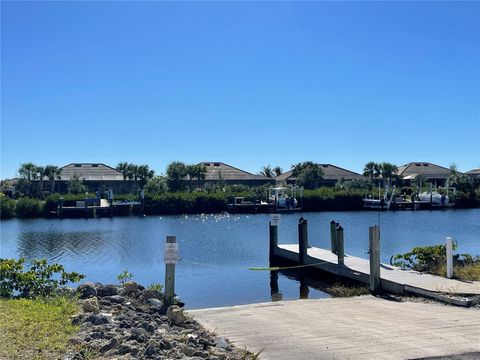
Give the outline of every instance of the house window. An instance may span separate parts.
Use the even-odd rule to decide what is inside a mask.
[[[420,163],[416,163],[415,166],[421,166],[421,164]]]
[[[328,166],[329,165],[323,164],[322,163],[322,167],[327,168]]]
[[[81,164],[74,164],[74,167],[81,167]]]
[[[214,163],[214,166],[220,166],[220,163],[216,162],[218,163]]]
[[[423,166],[429,166],[429,164],[428,163],[424,163]]]
[[[98,164],[92,164],[91,167],[97,167],[100,165]]]

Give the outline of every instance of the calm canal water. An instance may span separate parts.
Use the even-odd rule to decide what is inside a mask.
[[[176,266],[176,291],[189,308],[215,307],[267,301],[271,299],[269,271],[248,271],[251,266],[268,266],[268,227],[269,215],[257,215],[208,215],[153,217],[135,217],[92,219],[58,219],[8,220],[0,222],[1,230],[0,257],[44,258],[64,264],[68,271],[76,271],[87,275],[87,280],[108,283],[117,283],[116,276],[125,269],[134,274],[134,280],[146,285],[164,282],[164,271],[163,254],[166,235],[176,235],[182,260]],[[283,215],[279,229],[279,243],[293,243],[297,241],[297,222],[301,215],[309,221],[309,241],[312,246],[329,247],[329,223],[332,219],[341,223],[345,230],[345,252],[349,254],[366,258],[368,246],[368,227],[380,223],[381,229],[381,261],[388,262],[391,255],[409,250],[415,246],[442,243],[446,236],[452,236],[459,242],[458,252],[480,254],[480,209],[469,210],[382,212],[326,212]],[[278,285],[284,299],[295,299],[299,297],[299,284],[296,280],[280,275]],[[325,297],[330,295],[311,287],[308,296],[312,298]]]

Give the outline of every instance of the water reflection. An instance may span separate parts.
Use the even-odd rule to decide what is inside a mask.
[[[49,260],[61,259],[66,257],[82,255],[83,256],[101,252],[103,247],[108,243],[104,241],[104,237],[101,231],[93,231],[85,232],[75,231],[66,233],[49,231],[50,232],[25,232],[18,234],[17,243],[18,252],[20,257],[31,258],[46,258]]]
[[[116,282],[116,276],[126,268],[134,274],[134,280],[146,284],[164,282],[164,271],[163,254],[166,235],[176,235],[182,259],[177,265],[177,291],[190,308],[209,307],[303,298],[329,297],[322,290],[326,285],[299,272],[279,271],[248,271],[251,266],[265,266],[268,262],[268,214],[250,215],[203,214],[183,216],[103,218],[99,219],[62,219],[7,220],[0,222],[0,257],[44,258],[64,264],[67,270],[85,273],[89,281]],[[368,241],[368,227],[380,222],[382,228],[381,255],[383,262],[388,262],[391,255],[409,250],[414,246],[428,245],[443,242],[446,236],[453,236],[459,243],[458,252],[480,254],[480,209],[458,211],[386,212],[379,217],[376,213],[364,212],[307,213],[283,215],[278,233],[279,243],[294,243],[298,240],[297,229],[299,216],[308,219],[309,245],[326,248],[330,246],[329,222],[333,219],[341,223],[345,230],[345,252],[354,256],[367,257]]]

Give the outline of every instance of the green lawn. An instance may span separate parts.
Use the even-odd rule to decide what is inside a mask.
[[[61,297],[51,300],[2,299],[0,299],[0,359],[58,359],[66,351],[69,338],[76,332],[77,328],[71,324],[71,315],[78,313],[78,308],[74,301]]]

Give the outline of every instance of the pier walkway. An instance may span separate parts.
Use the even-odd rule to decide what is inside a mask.
[[[444,305],[437,303],[403,302],[390,301],[370,296],[364,296],[355,298],[343,298],[285,301],[211,309],[188,311],[206,328],[230,339],[235,345],[246,348],[253,352],[263,351],[258,359],[269,360],[314,360],[318,359],[335,360],[349,359],[364,360],[379,359],[386,360],[415,359],[425,357],[472,353],[458,359],[476,358],[480,353],[480,310],[476,308],[463,308]]]
[[[380,270],[381,284],[382,288],[390,292],[401,294],[408,293],[435,298],[442,300],[448,300],[447,294],[451,294],[459,296],[466,295],[480,295],[480,281],[475,281],[467,282],[418,272],[409,270],[403,270],[397,267],[385,264],[380,264]],[[315,264],[315,268],[362,282],[368,284],[370,269],[369,260],[351,256],[345,255],[344,260],[344,266],[337,266],[338,262],[337,255],[328,250],[312,247],[307,249],[307,255],[305,258],[305,264]],[[290,245],[279,245],[273,250],[275,256],[295,262],[299,260],[299,246],[295,244]]]

